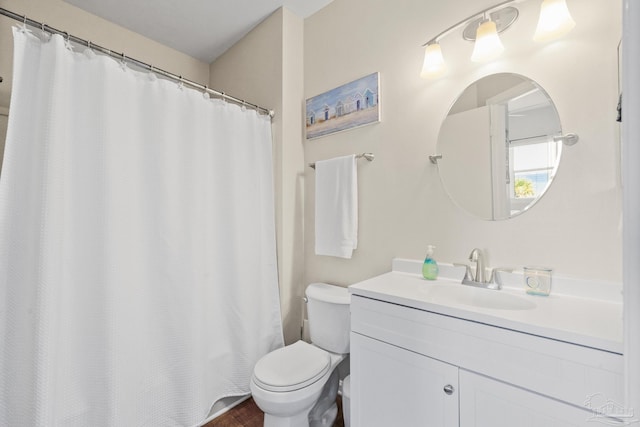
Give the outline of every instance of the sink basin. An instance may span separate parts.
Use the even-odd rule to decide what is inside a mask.
[[[501,310],[529,310],[535,308],[536,304],[530,299],[511,294],[498,290],[492,290],[472,287],[460,284],[435,284],[424,287],[422,290],[432,302],[442,304],[461,304],[469,306]]]

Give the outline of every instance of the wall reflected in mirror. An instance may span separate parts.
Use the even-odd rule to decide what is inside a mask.
[[[516,216],[530,209],[545,193],[551,185],[560,163],[562,143],[554,141],[554,137],[562,135],[560,119],[552,100],[537,83],[523,76],[509,73],[501,73],[483,77],[466,88],[453,104],[440,129],[437,146],[438,154],[443,156],[438,162],[439,173],[447,193],[457,205],[479,218],[489,220],[502,220]]]

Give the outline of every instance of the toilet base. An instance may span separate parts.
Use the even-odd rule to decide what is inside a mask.
[[[263,427],[331,427],[337,417],[338,411],[337,404],[334,404],[326,410],[322,416],[314,419],[309,419],[309,413],[302,413],[292,417],[280,417],[265,413]]]
[[[336,402],[336,399],[339,386],[339,376],[338,369],[334,369],[331,375],[325,384],[319,400],[311,410],[309,414],[309,423],[310,427],[332,427],[337,416],[338,410]]]
[[[335,403],[327,409],[321,417],[317,418],[309,418],[309,427],[332,427],[337,417],[338,412],[338,408],[336,403]]]

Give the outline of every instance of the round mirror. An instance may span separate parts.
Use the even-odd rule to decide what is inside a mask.
[[[467,87],[452,106],[441,127],[437,144],[439,158],[437,162],[440,177],[446,190],[453,201],[462,208],[480,218],[490,220],[508,219],[522,213],[535,204],[551,185],[560,161],[562,143],[553,139],[561,135],[561,124],[556,108],[547,93],[533,81],[518,74],[500,73],[482,78]]]

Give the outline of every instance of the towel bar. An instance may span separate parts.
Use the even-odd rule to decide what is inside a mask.
[[[362,153],[357,155],[356,154],[356,159],[363,158],[371,162],[372,161],[375,159],[375,155],[372,153]],[[312,168],[315,169],[316,165],[316,163],[315,162],[307,164]]]

